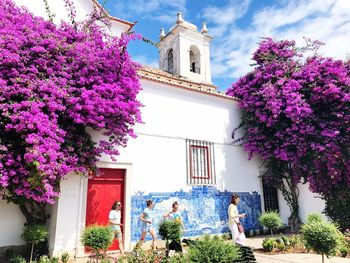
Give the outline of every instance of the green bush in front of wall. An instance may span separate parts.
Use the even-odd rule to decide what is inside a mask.
[[[232,262],[240,258],[239,251],[238,247],[231,242],[226,242],[221,238],[217,236],[211,237],[207,235],[195,241],[193,245],[190,245],[188,250],[189,262],[204,263],[202,262],[211,263],[227,263]]]
[[[25,257],[24,259],[22,256],[16,255],[12,255],[8,260],[9,263],[26,263]]]
[[[265,227],[270,229],[271,232],[271,236],[273,236],[273,230],[275,230],[279,228],[283,225],[283,222],[278,213],[279,212],[272,211],[270,212],[266,212],[260,215],[259,220],[260,224]]]
[[[92,225],[85,228],[82,234],[81,239],[83,245],[92,249],[93,249],[96,255],[96,259],[98,262],[98,255],[99,251],[103,250],[107,250],[110,245],[112,244],[113,236],[113,232],[111,228],[107,226],[96,225]]]
[[[25,240],[27,244],[31,244],[30,262],[32,262],[34,247],[35,245],[45,241],[47,239],[48,235],[48,231],[46,227],[47,226],[41,225],[28,225],[30,226],[26,226],[21,236],[23,240]]]
[[[308,215],[306,219],[306,224],[314,222],[322,222],[323,220],[322,215],[318,213],[312,213]]]
[[[188,255],[187,254],[177,253],[171,257],[168,257],[165,251],[156,254],[152,251],[145,251],[141,249],[137,249],[135,250],[134,250],[129,254],[123,257],[118,258],[117,262],[122,263],[152,263],[156,262],[161,263],[189,263]]]
[[[274,247],[275,241],[273,238],[267,238],[263,240],[262,246],[264,251],[269,252],[273,251]]]
[[[70,257],[68,252],[63,252],[61,255],[61,259],[62,263],[67,263],[69,259],[69,257]]]

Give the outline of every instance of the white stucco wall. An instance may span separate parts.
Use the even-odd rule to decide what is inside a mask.
[[[0,247],[12,246],[16,246],[24,244],[23,240],[20,237],[23,232],[24,225],[25,219],[17,205],[11,203],[9,204],[4,200],[0,200]]]
[[[139,97],[141,101],[145,106],[142,110],[142,117],[145,124],[138,125],[135,130],[138,137],[134,140],[130,140],[127,148],[122,150],[118,160],[123,163],[133,163],[133,175],[132,190],[137,191],[167,191],[183,189],[188,189],[186,182],[186,156],[185,139],[194,139],[215,142],[215,158],[217,181],[219,190],[244,191],[261,190],[258,178],[258,167],[256,161],[248,161],[246,153],[240,147],[232,145],[231,133],[233,129],[239,122],[240,116],[233,100],[226,99],[155,83],[146,80],[142,80],[143,91]],[[106,161],[110,158],[106,157]]]
[[[303,223],[306,219],[309,213],[322,213],[325,207],[325,203],[324,200],[322,200],[318,194],[310,192],[309,188],[308,190],[309,185],[307,184],[303,184],[299,185],[299,195],[300,213],[300,217]],[[326,216],[322,216],[325,218],[326,220]]]
[[[306,219],[309,213],[322,213],[325,207],[325,202],[321,199],[319,195],[311,192],[308,188],[309,187],[308,183],[304,184],[298,184],[299,192],[299,215],[302,222],[305,222]],[[278,191],[279,206],[280,210],[280,215],[283,221],[286,223],[288,222],[288,218],[290,215],[290,210],[280,191]],[[327,219],[325,215],[322,216]]]
[[[50,230],[50,252],[59,255],[64,251],[66,251],[72,254],[76,253],[75,249],[80,245],[80,230],[85,224],[82,220],[82,209],[84,209],[83,202],[83,192],[86,192],[86,180],[80,175],[75,174],[67,176],[67,179],[61,181],[61,195],[57,203],[54,208],[55,212],[53,215],[52,220],[56,220],[56,222],[52,222]]]

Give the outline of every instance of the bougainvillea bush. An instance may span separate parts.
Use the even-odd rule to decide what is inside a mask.
[[[241,78],[229,89],[227,93],[239,99],[239,107],[243,110],[242,121],[239,127],[245,129],[243,136],[235,140],[242,143],[250,158],[255,155],[259,156],[265,161],[267,169],[266,176],[281,182],[285,179],[284,186],[288,185],[294,188],[301,179],[306,180],[310,183],[310,189],[314,192],[320,193],[326,199],[335,188],[350,189],[350,163],[349,159],[350,141],[350,84],[349,63],[344,61],[321,57],[315,51],[321,43],[309,41],[305,48],[297,48],[294,41],[275,41],[268,38],[263,39],[253,56],[255,63],[254,70]],[[289,196],[288,203],[295,203],[297,196],[297,192]],[[294,204],[295,213],[298,209],[298,205]]]
[[[59,181],[71,172],[85,173],[94,170],[97,158],[103,153],[113,156],[118,155],[117,146],[126,146],[128,136],[134,137],[132,126],[140,121],[140,103],[136,97],[141,88],[137,74],[138,65],[132,62],[126,50],[127,43],[133,36],[112,37],[91,21],[79,23],[63,23],[59,26],[33,15],[26,10],[18,7],[10,0],[2,0],[0,4],[0,173],[0,187],[3,197],[12,201],[30,200],[40,203],[52,203],[59,194]],[[103,134],[104,140],[95,143],[86,129],[98,131]]]

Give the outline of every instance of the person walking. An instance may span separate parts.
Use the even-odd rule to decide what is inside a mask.
[[[231,198],[231,204],[230,204],[228,209],[229,225],[230,230],[232,234],[232,238],[234,242],[241,245],[245,245],[246,238],[245,236],[243,227],[240,222],[240,219],[245,217],[247,215],[245,214],[239,214],[238,211],[237,206],[240,201],[240,199],[238,195],[237,194],[233,194]]]
[[[147,200],[146,203],[147,207],[144,210],[139,219],[142,221],[142,229],[140,241],[139,240],[138,246],[140,246],[144,241],[145,237],[147,233],[151,233],[150,234],[152,238],[152,249],[155,250],[156,250],[156,239],[157,241],[156,233],[153,226],[154,215],[153,211],[153,207],[154,205],[152,200]]]
[[[179,222],[180,224],[183,232],[184,230],[183,219],[181,214],[178,209],[179,207],[179,205],[177,201],[174,201],[172,205],[172,210],[164,214],[163,217],[165,219],[174,220],[172,221]],[[176,252],[181,252],[182,254],[183,250],[181,244],[181,240],[172,240],[170,244],[169,245],[169,250],[173,250]]]
[[[121,221],[121,210],[122,206],[121,202],[117,201],[115,202],[114,202],[109,213],[109,223],[114,232],[114,239],[115,237],[118,241],[119,245],[119,249],[121,253],[122,256],[124,256],[123,239],[123,237],[121,229],[122,226]]]

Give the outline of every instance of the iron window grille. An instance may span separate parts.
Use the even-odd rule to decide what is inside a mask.
[[[263,189],[264,203],[264,208],[266,212],[271,211],[275,211],[279,212],[278,193],[277,188],[271,185],[262,178]]]
[[[203,141],[195,140],[191,140],[187,139],[186,142],[187,178],[187,183],[193,185],[215,185],[216,183],[215,165],[214,160],[214,143]]]

